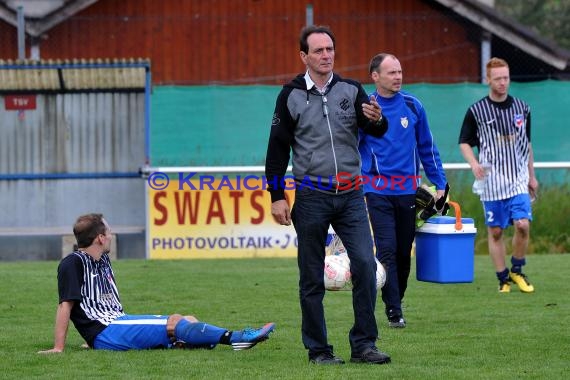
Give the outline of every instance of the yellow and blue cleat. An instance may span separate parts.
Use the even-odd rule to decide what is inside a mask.
[[[521,273],[510,272],[509,276],[512,282],[513,282],[518,286],[520,291],[526,293],[530,293],[534,292],[534,288],[533,286],[529,281],[526,275],[521,272]]]
[[[500,282],[498,291],[501,293],[510,293],[511,288],[510,283],[508,280],[506,281],[502,281]]]

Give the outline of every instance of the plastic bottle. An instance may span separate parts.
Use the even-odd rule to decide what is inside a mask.
[[[475,179],[472,188],[473,193],[478,195],[481,196],[485,190],[486,182],[492,166],[490,163],[481,163],[483,164],[479,164],[483,167],[484,171],[484,177],[481,179]]]

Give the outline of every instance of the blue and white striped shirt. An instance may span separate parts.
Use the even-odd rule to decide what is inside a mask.
[[[65,257],[60,263],[58,270],[58,280],[59,302],[74,301],[74,305],[71,312],[71,319],[76,328],[89,345],[92,346],[93,341],[98,334],[117,317],[125,315],[120,299],[109,257],[106,253],[97,261],[83,251],[78,250]]]
[[[519,194],[528,193],[529,176],[530,140],[530,108],[527,103],[509,95],[504,102],[494,102],[488,96],[473,104],[467,111],[460,134],[459,143],[466,143],[479,149],[479,163],[490,163],[492,168],[487,180],[485,189],[481,197],[481,201],[490,201],[507,199]]]

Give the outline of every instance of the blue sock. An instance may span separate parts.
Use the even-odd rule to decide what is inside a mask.
[[[526,263],[526,258],[518,259],[513,256],[511,259],[512,266],[511,271],[514,273],[521,273],[522,271],[522,265],[523,267]]]
[[[509,275],[509,271],[507,268],[501,272],[496,272],[497,277],[500,282],[504,282],[508,281]]]
[[[187,320],[183,319],[175,326],[175,337],[177,339],[195,346],[208,345],[215,345],[219,343],[221,339],[228,331],[225,329],[201,322],[197,322],[193,323]]]

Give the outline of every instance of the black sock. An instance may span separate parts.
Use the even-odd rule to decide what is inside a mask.
[[[496,272],[497,277],[500,282],[507,282],[509,278],[509,271],[507,268],[501,272]]]
[[[512,265],[511,272],[520,274],[522,271],[522,265],[523,267],[526,263],[526,262],[525,258],[519,259],[518,259],[513,256],[512,258],[511,256],[511,261]]]
[[[220,338],[219,342],[220,344],[229,345],[231,344],[230,341],[232,335],[232,331],[226,331]]]

